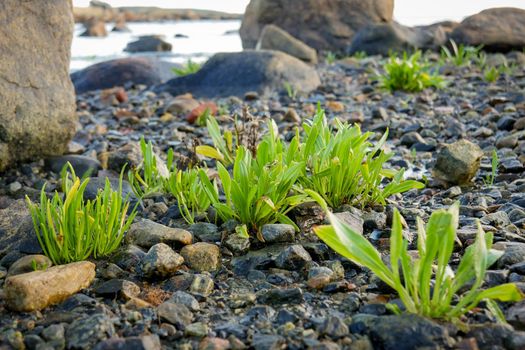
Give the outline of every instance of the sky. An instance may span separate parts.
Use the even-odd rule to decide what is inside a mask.
[[[400,23],[409,25],[428,24],[438,21],[445,20],[454,20],[459,21],[463,18],[469,15],[474,14],[484,9],[492,7],[517,7],[525,9],[525,0],[395,0],[395,10],[394,16]],[[150,6],[180,8],[194,8],[209,9],[237,13],[243,13],[246,6],[249,0],[106,0],[113,6]],[[90,0],[73,0],[76,6],[88,6]]]

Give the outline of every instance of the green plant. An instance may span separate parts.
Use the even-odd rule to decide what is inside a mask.
[[[287,95],[291,100],[295,100],[297,96],[298,91],[297,90],[293,85],[287,82],[285,82],[284,85],[284,87],[287,93]]]
[[[44,271],[49,267],[47,263],[38,264],[35,259],[32,259],[31,262],[31,266],[33,271]]]
[[[404,192],[414,188],[418,189],[423,188],[423,184],[411,180],[407,181],[403,180],[404,171],[393,171],[384,168],[385,162],[392,156],[381,149],[388,138],[386,132],[374,146],[369,140],[373,133],[368,132],[363,134],[358,126],[351,126],[336,119],[335,131],[328,125],[324,111],[319,108],[312,122],[303,124],[304,134],[300,143],[298,134],[292,141],[287,152],[287,156],[305,164],[304,172],[299,179],[300,184],[305,188],[317,192],[331,207],[335,208],[345,204],[350,204],[363,206],[374,203],[386,204],[386,199],[393,194]],[[385,177],[391,179],[383,188],[381,185]]]
[[[161,175],[157,162],[159,161],[153,150],[153,146],[151,142],[146,143],[144,137],[141,137],[140,146],[143,159],[141,164],[134,169],[130,169],[128,173],[128,180],[135,194],[140,198],[156,192],[162,191],[166,177]]]
[[[447,46],[442,46],[442,59],[446,61],[450,62],[456,66],[461,66],[470,65],[473,60],[478,59],[483,45],[475,47],[470,46],[466,46],[462,44],[458,45],[454,40],[450,40],[450,50]]]
[[[359,60],[362,59],[366,58],[367,57],[367,53],[364,51],[357,51],[351,56]]]
[[[382,87],[390,91],[401,90],[409,92],[416,92],[431,87],[440,88],[444,86],[444,79],[438,74],[431,71],[431,65],[421,59],[421,51],[417,51],[410,56],[405,52],[402,57],[398,57],[392,54],[384,66],[385,73],[379,76],[379,81]]]
[[[500,75],[500,69],[496,67],[488,67],[484,69],[483,74],[484,79],[486,82],[493,83],[497,81],[499,79]]]
[[[412,258],[408,251],[408,242],[403,239],[401,214],[395,209],[390,240],[390,265],[384,264],[380,254],[368,240],[332,215],[328,214],[332,226],[319,227],[314,230],[320,238],[336,252],[356,263],[370,269],[376,275],[397,292],[407,312],[437,319],[441,319],[458,323],[463,315],[483,301],[499,320],[503,322],[499,308],[495,301],[519,301],[523,297],[515,284],[504,284],[484,290],[481,289],[487,269],[504,253],[491,249],[493,235],[483,231],[479,223],[475,242],[467,248],[455,272],[449,266],[456,238],[456,231],[458,226],[459,204],[455,203],[449,210],[438,210],[432,214],[426,227],[420,218],[417,222],[418,239],[417,244],[418,258]],[[395,304],[389,304],[389,308],[396,313],[401,313],[400,309]],[[454,298],[459,293],[459,299]]]
[[[487,174],[483,180],[483,181],[486,186],[491,186],[493,185],[498,172],[499,160],[496,150],[493,150],[491,160],[491,172],[488,176]]]
[[[286,166],[282,159],[275,159],[270,163],[266,162],[266,155],[262,152],[258,152],[258,158],[254,158],[246,148],[242,146],[237,149],[231,175],[221,163],[217,163],[218,174],[226,200],[224,204],[220,201],[218,191],[205,174],[200,174],[201,180],[205,187],[209,198],[219,217],[224,221],[234,219],[247,226],[249,230],[257,232],[258,239],[263,241],[258,229],[263,225],[277,222],[290,224],[297,228],[294,222],[285,215],[294,207],[309,200],[308,196],[304,194],[289,195],[305,164],[295,163]]]
[[[326,63],[329,65],[333,65],[337,59],[337,57],[335,53],[330,51],[326,53]]]
[[[185,75],[193,74],[199,71],[201,67],[201,64],[194,62],[190,59],[180,68],[173,68],[172,71],[178,76],[187,76]]]
[[[206,170],[198,168],[190,168],[186,170],[178,170],[173,164],[173,150],[169,149],[167,164],[170,171],[170,175],[165,183],[165,190],[170,193],[176,198],[179,208],[181,214],[187,223],[191,224],[195,223],[195,216],[206,215],[207,211],[211,204],[211,202],[206,193],[203,185],[201,181],[201,176],[207,177]]]
[[[231,131],[227,130],[222,134],[220,128],[215,118],[209,117],[206,122],[208,132],[212,140],[214,147],[206,145],[201,145],[196,147],[196,153],[218,160],[227,166],[233,163],[233,160],[235,156],[235,150],[238,144],[238,139]]]
[[[27,196],[26,199],[32,218],[38,241],[45,255],[49,257],[54,264],[60,264],[84,260],[92,255],[96,258],[108,255],[116,249],[120,244],[124,234],[131,224],[136,214],[134,209],[128,217],[127,213],[130,205],[129,197],[122,198],[122,173],[120,178],[119,191],[113,191],[107,178],[104,190],[96,195],[95,200],[84,201],[84,193],[90,179],[81,180],[76,175],[71,165],[68,162],[69,173],[65,167],[62,173],[62,191],[64,195],[64,199],[56,192],[50,200],[47,196],[44,187],[41,192],[39,205],[33,204]]]

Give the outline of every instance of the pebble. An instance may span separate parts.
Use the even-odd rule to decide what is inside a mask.
[[[157,311],[158,316],[163,320],[168,322],[177,327],[177,329],[183,329],[192,322],[193,318],[192,312],[185,306],[181,304],[177,304],[171,301],[167,301],[158,306]]]
[[[261,231],[261,235],[266,243],[276,243],[293,242],[295,238],[295,229],[293,226],[286,224],[267,224],[262,226]]]
[[[132,224],[127,234],[126,238],[127,242],[140,246],[144,248],[149,248],[158,243],[164,243],[175,249],[192,243],[193,237],[191,233],[185,230],[178,228],[172,228],[157,223],[150,220],[144,219]]]
[[[276,266],[279,268],[289,270],[300,270],[307,266],[312,260],[310,254],[305,250],[303,246],[299,245],[293,245],[286,248],[277,256],[276,261]]]
[[[162,242],[151,247],[147,254],[142,258],[141,266],[143,274],[147,277],[158,277],[162,278],[169,277],[175,274],[178,269],[184,262],[184,258],[175,252],[167,245]]]
[[[184,258],[184,260],[190,268],[198,272],[211,271],[215,271],[219,269],[221,264],[221,257],[220,250],[218,246],[214,244],[202,242],[201,242],[186,246],[181,250],[181,254]]]

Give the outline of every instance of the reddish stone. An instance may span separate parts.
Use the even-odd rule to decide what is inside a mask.
[[[204,102],[199,105],[199,106],[195,108],[188,114],[186,118],[188,122],[192,124],[193,124],[208,108],[210,112],[210,115],[214,115],[218,112],[218,108],[216,104],[213,102]]]

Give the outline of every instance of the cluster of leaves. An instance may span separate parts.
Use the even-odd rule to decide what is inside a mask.
[[[478,61],[480,57],[484,57],[481,51],[483,46],[481,45],[476,47],[470,46],[466,46],[462,44],[458,45],[454,40],[449,40],[449,47],[445,46],[441,47],[441,59],[442,63],[447,62],[459,67],[468,66],[474,62]]]
[[[384,66],[384,74],[379,76],[379,81],[382,87],[390,91],[401,90],[409,92],[416,92],[430,87],[441,88],[444,86],[444,80],[437,72],[433,72],[430,64],[423,59],[421,51],[417,51],[409,56],[405,51],[401,57],[392,54]]]
[[[137,197],[142,198],[150,194],[163,191],[166,182],[167,174],[161,174],[159,164],[160,160],[153,150],[153,146],[150,140],[147,144],[143,136],[140,141],[140,146],[143,159],[141,163],[138,167],[130,169],[128,173],[128,180],[133,190]]]
[[[483,301],[498,320],[505,321],[502,313],[495,301],[518,301],[523,298],[516,285],[511,283],[504,284],[484,290],[481,289],[487,270],[504,252],[491,249],[493,234],[484,232],[479,223],[475,242],[466,249],[455,273],[449,265],[453,250],[458,224],[459,204],[455,203],[449,210],[438,210],[432,214],[427,225],[417,218],[417,246],[418,258],[412,258],[408,251],[408,242],[403,238],[401,214],[396,210],[394,214],[390,240],[390,260],[388,265],[383,262],[381,255],[367,239],[336,218],[333,214],[328,213],[332,226],[319,227],[315,229],[318,236],[335,251],[354,262],[369,269],[397,292],[407,312],[438,319],[460,323],[460,318]],[[389,308],[396,313],[401,313],[400,308],[393,304],[389,304]]]
[[[371,133],[362,134],[360,128],[337,122],[336,131],[329,127],[323,110],[319,108],[313,122],[303,124],[303,134],[298,131],[288,146],[283,144],[272,121],[268,122],[268,131],[252,155],[245,147],[234,147],[232,133],[226,133],[222,137],[217,124],[209,122],[208,127],[215,146],[199,146],[196,151],[205,156],[216,159],[220,182],[227,201],[221,203],[216,187],[212,188],[212,183],[203,176],[201,180],[207,185],[207,193],[222,220],[235,219],[255,232],[263,224],[277,222],[295,224],[285,215],[293,207],[309,200],[314,196],[320,196],[333,207],[338,207],[344,204],[358,204],[362,206],[374,203],[385,204],[385,200],[391,195],[415,188],[423,188],[422,184],[415,181],[404,181],[402,171],[395,172],[384,168],[384,164],[391,157],[381,149],[387,137],[386,133],[375,146],[369,140]],[[391,179],[385,187],[380,186],[385,178]],[[226,168],[233,164],[232,176]]]
[[[391,154],[385,153],[382,149],[389,133],[385,133],[374,146],[369,140],[373,133],[362,133],[358,125],[354,126],[335,120],[335,130],[328,125],[324,111],[319,108],[312,122],[303,124],[304,134],[296,136],[291,143],[292,153],[296,155],[296,160],[303,162],[306,166],[299,181],[303,188],[317,192],[331,207],[336,208],[344,204],[348,204],[364,206],[370,204],[378,203],[384,205],[386,198],[394,194],[404,192],[414,188],[418,189],[423,188],[423,184],[410,180],[405,182],[403,169],[397,172],[384,168],[384,163],[390,159]],[[384,178],[390,178],[389,183],[385,187],[380,186]]]
[[[486,186],[491,186],[494,184],[497,174],[498,174],[499,160],[496,150],[493,150],[491,160],[491,173],[487,175],[483,178],[483,181]]]
[[[176,199],[182,216],[188,223],[193,224],[195,217],[205,215],[211,203],[205,194],[204,189],[200,181],[200,172],[206,174],[205,169],[195,168],[191,167],[185,170],[178,169],[174,161],[174,154],[172,148],[168,152],[166,164],[155,154],[151,141],[147,142],[141,137],[140,144],[143,159],[140,165],[136,169],[131,169],[128,173],[128,178],[132,188],[137,197],[142,199],[153,193],[169,193]],[[166,168],[165,174],[160,171],[161,166]]]
[[[201,64],[194,62],[190,59],[180,68],[173,68],[173,72],[178,76],[184,76],[188,75],[193,74],[199,71],[201,67]]]
[[[33,204],[30,199],[26,197],[27,202],[30,209],[37,238],[46,256],[48,256],[55,265],[84,260],[92,256],[96,258],[107,256],[118,248],[125,233],[133,221],[136,213],[134,208],[128,216],[128,210],[130,206],[129,196],[122,198],[122,173],[120,179],[118,191],[113,191],[107,178],[103,191],[99,192],[94,200],[84,200],[84,193],[90,179],[81,180],[76,175],[71,165],[68,164],[69,170],[65,167],[61,174],[63,198],[56,192],[50,200],[47,196],[44,185],[40,195],[40,204]]]
[[[202,216],[207,216],[207,212],[211,204],[210,200],[206,194],[205,189],[202,183],[201,178],[209,179],[205,169],[191,167],[185,170],[181,170],[176,167],[174,160],[174,154],[172,148],[168,152],[167,165],[171,175],[164,181],[164,188],[165,192],[170,193],[177,201],[181,215],[187,223],[191,224],[195,223],[195,217]]]

